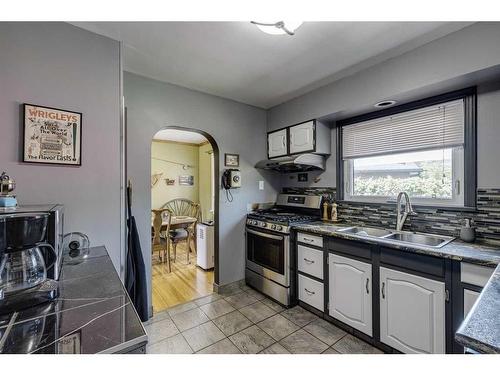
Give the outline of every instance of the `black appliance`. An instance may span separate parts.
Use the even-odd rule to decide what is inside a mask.
[[[28,213],[15,213],[0,215],[0,315],[9,313],[43,303],[51,301],[57,297],[58,291],[58,282],[47,277],[48,271],[56,265],[58,260],[58,255],[53,246],[46,242],[49,213],[45,212],[32,212]]]

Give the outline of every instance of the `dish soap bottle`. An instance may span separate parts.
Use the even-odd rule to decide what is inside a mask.
[[[463,241],[468,242],[474,242],[475,238],[475,228],[471,226],[473,225],[472,219],[468,218],[466,218],[464,222],[464,226],[460,229],[460,237]]]

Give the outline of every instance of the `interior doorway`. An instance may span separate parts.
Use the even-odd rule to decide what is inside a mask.
[[[176,127],[168,127],[157,132],[153,138],[151,148],[151,209],[152,229],[151,233],[152,269],[152,292],[153,314],[169,308],[213,293],[213,284],[218,282],[218,209],[219,203],[218,190],[219,170],[218,166],[219,152],[216,142],[209,134],[198,130]]]

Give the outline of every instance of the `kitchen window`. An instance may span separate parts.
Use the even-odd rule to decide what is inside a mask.
[[[362,118],[348,120],[340,124],[339,133],[341,141],[340,164],[341,178],[338,186],[342,186],[341,199],[352,201],[382,203],[394,201],[400,191],[406,191],[414,203],[424,205],[462,207],[475,205],[475,95],[460,95],[444,102],[441,96],[437,103],[429,104],[434,98],[427,100],[424,106],[413,103],[405,106],[406,111],[394,107],[388,115],[379,115],[390,110],[382,111],[369,115],[367,121]]]

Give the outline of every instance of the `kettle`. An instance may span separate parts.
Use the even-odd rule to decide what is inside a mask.
[[[0,176],[0,207],[13,207],[17,206],[17,200],[15,196],[10,194],[15,188],[16,184],[14,180],[5,173],[7,172],[3,172]]]
[[[16,185],[14,180],[7,175],[5,171],[0,175],[0,195],[6,196],[15,189]]]

